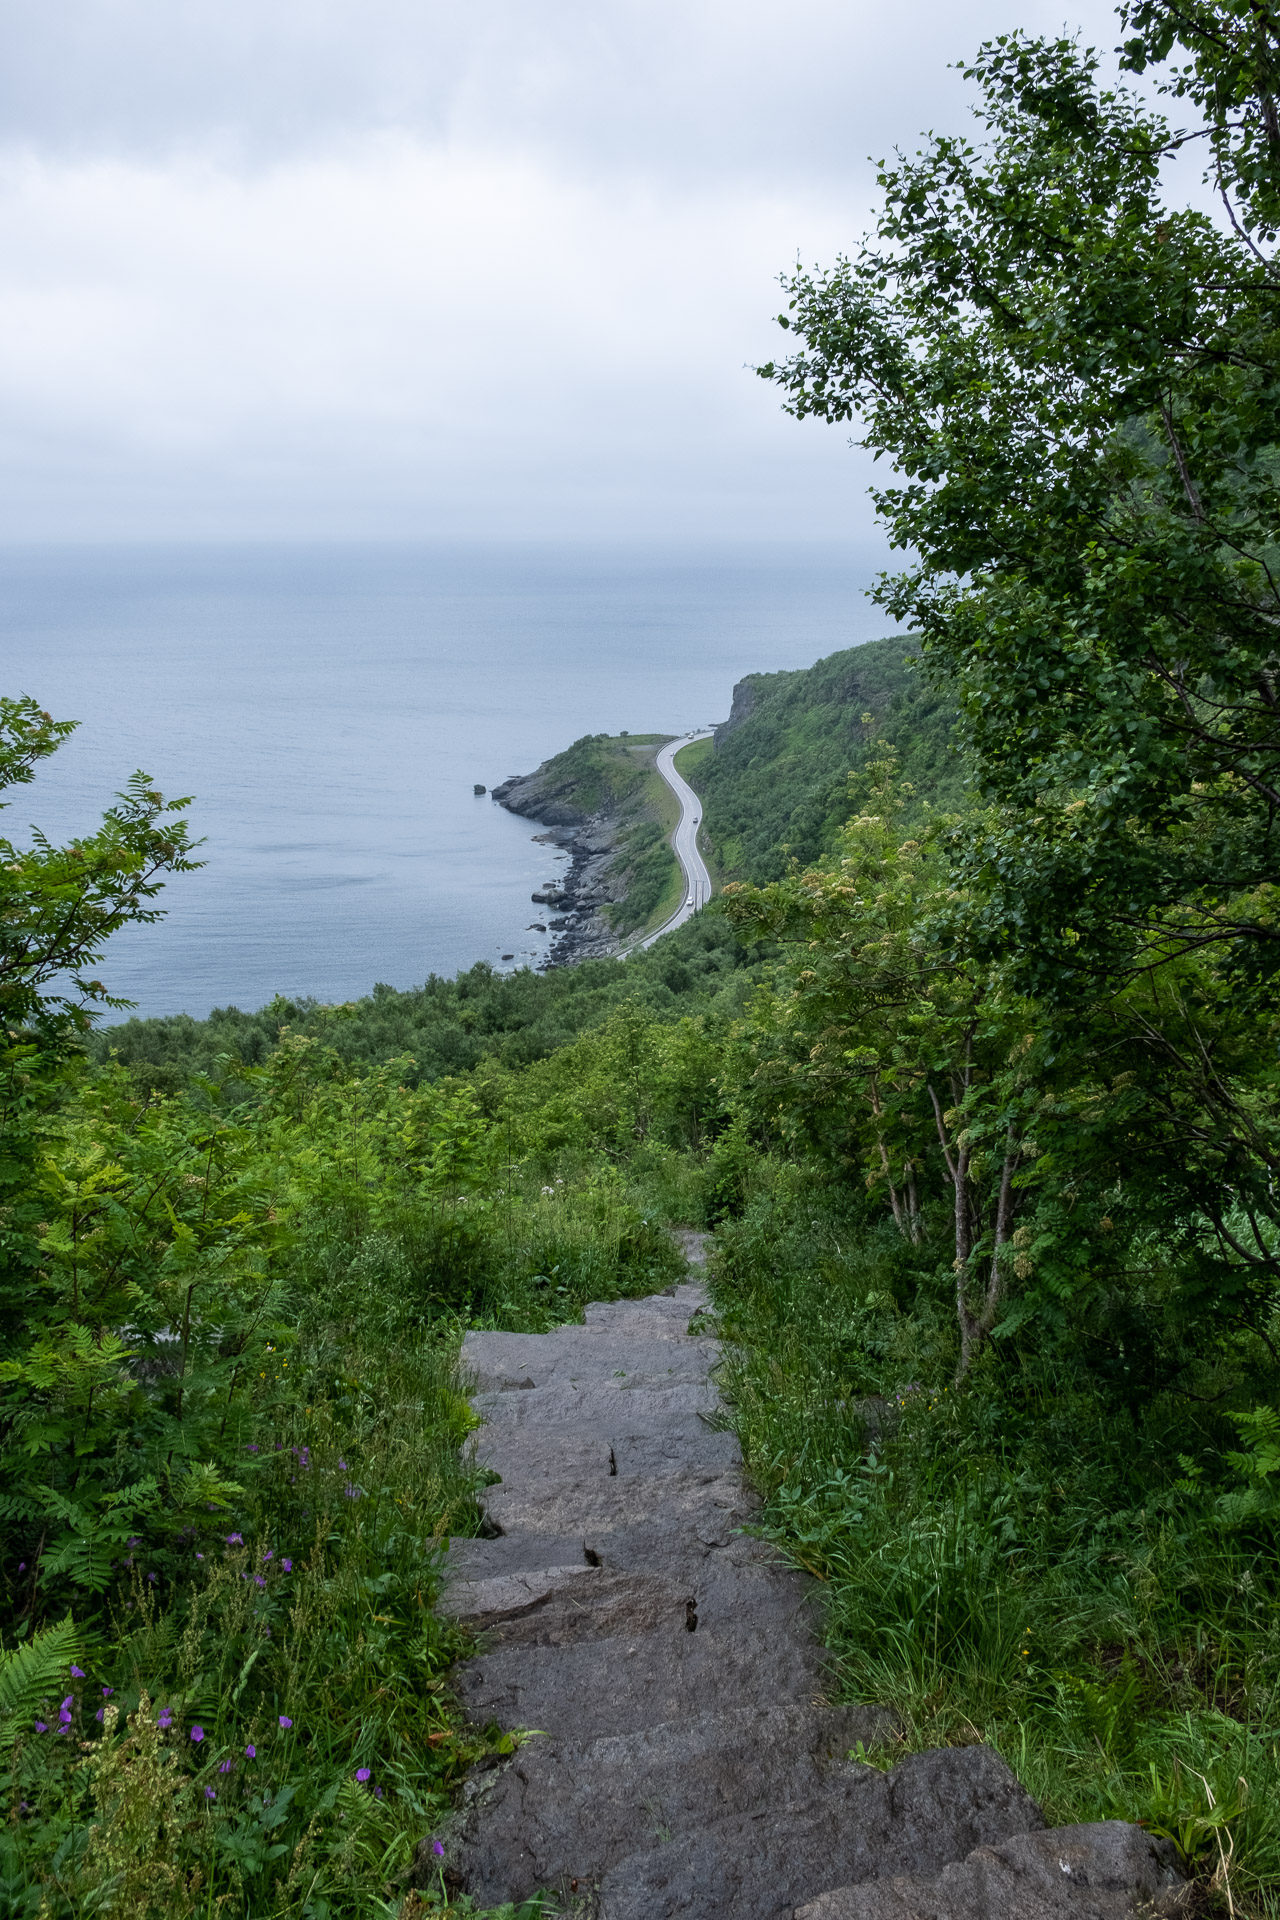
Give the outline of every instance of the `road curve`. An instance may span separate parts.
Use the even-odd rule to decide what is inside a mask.
[[[657,770],[680,802],[681,814],[672,839],[672,846],[684,874],[685,889],[682,901],[676,912],[659,928],[634,944],[628,951],[637,951],[648,947],[664,935],[678,927],[709,902],[712,892],[710,875],[697,846],[697,838],[702,818],[702,807],[698,796],[674,767],[674,756],[686,746],[711,736],[711,729],[706,729],[671,741],[658,752],[655,763]]]

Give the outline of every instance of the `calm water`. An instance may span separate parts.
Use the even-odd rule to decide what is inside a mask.
[[[885,618],[862,597],[881,555],[626,556],[294,548],[0,550],[0,691],[33,693],[55,716],[83,722],[76,736],[7,810],[2,831],[19,842],[33,820],[54,838],[91,829],[115,789],[140,766],[169,794],[193,793],[192,830],[206,838],[206,867],[166,888],[167,919],[152,928],[123,930],[110,945],[102,976],[147,1014],[264,1004],[276,991],[342,1001],[383,981],[402,988],[485,959],[508,966],[536,962],[546,950],[528,897],[563,857],[533,844],[534,828],[471,791],[532,767],[585,731],[679,731],[725,717],[734,681],[746,672],[799,665],[887,630]]]

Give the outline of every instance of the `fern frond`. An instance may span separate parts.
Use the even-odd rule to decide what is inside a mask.
[[[0,1752],[7,1751],[21,1734],[28,1731],[40,1702],[60,1688],[67,1690],[69,1669],[80,1648],[80,1635],[70,1613],[61,1622],[36,1634],[30,1641],[0,1655]]]

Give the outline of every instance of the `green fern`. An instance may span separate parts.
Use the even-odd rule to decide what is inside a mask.
[[[68,1672],[80,1649],[79,1632],[70,1613],[59,1623],[35,1635],[30,1641],[0,1655],[0,1753],[8,1750],[29,1726],[41,1701],[67,1681]]]

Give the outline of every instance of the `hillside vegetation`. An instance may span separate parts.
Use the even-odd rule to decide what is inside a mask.
[[[6,1769],[0,1883],[10,1913],[356,1917],[468,1910],[431,1872],[431,1841],[467,1768],[514,1742],[462,1723],[448,1681],[461,1641],[432,1608],[446,1539],[479,1523],[456,1349],[468,1325],[540,1329],[675,1277],[670,1225],[709,1227],[726,1400],[777,1547],[820,1580],[838,1685],[895,1709],[905,1747],[988,1740],[1043,1802],[1048,1819],[1138,1819],[1177,1847],[1204,1915],[1280,1913],[1280,853],[1280,605],[1268,559],[1280,531],[1273,458],[1280,170],[1269,103],[1280,30],[1268,9],[1138,3],[1124,60],[1151,75],[1143,101],[1103,87],[1077,43],[1006,37],[978,55],[976,143],[937,142],[884,172],[878,234],[830,271],[789,281],[788,361],[763,369],[795,413],[845,421],[889,459],[878,505],[912,566],[882,591],[920,646],[885,641],[790,675],[753,677],[721,746],[695,769],[730,877],[715,907],[635,960],[501,978],[484,969],[334,1009],[307,1003],[90,1029],[111,1006],[97,967],[111,929],[149,917],[164,874],[192,863],[182,815],[139,774],[97,834],[68,847],[0,845],[0,1322],[0,1755]],[[1174,57],[1180,126],[1195,113],[1236,225],[1163,203],[1159,172],[1174,137],[1148,103]],[[29,780],[68,731],[26,700],[0,703],[0,785]]]
[[[808,862],[829,849],[849,811],[848,775],[860,773],[886,743],[897,751],[903,777],[914,786],[918,800],[939,808],[962,804],[966,769],[955,751],[956,704],[919,672],[919,649],[911,639],[888,638],[833,654],[807,669],[751,675],[737,684],[730,720],[716,732],[714,753],[703,756],[688,776],[704,801],[704,833],[724,878],[779,878],[789,857]]]

